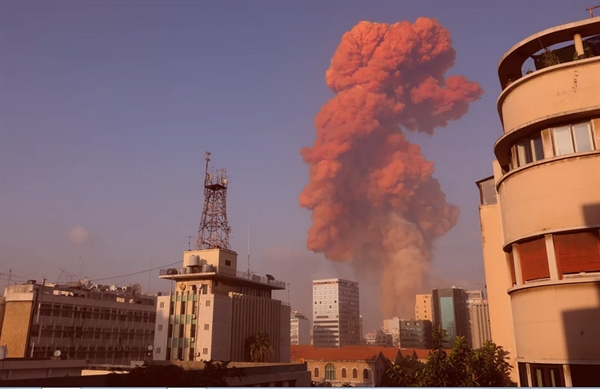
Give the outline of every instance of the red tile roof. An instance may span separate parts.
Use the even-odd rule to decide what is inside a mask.
[[[339,348],[321,348],[310,345],[291,345],[290,352],[291,360],[297,360],[301,359],[308,360],[336,361],[343,360],[352,360],[371,361],[376,360],[380,352],[386,360],[387,359],[393,362],[399,354],[402,356],[412,356],[416,353],[418,359],[423,360],[427,358],[431,350],[417,349],[400,349],[393,347],[369,346],[346,346]]]

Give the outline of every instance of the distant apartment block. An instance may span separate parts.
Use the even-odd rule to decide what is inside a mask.
[[[9,358],[49,358],[58,350],[63,358],[88,360],[95,364],[128,364],[133,360],[145,360],[148,356],[149,347],[153,345],[156,314],[156,297],[141,294],[139,288],[96,285],[88,282],[74,283],[68,285],[40,284],[32,280],[25,284],[9,286],[5,288],[5,313],[0,340],[0,344],[7,346]]]
[[[361,343],[359,303],[359,284],[355,282],[336,278],[336,279],[313,280],[313,345],[320,347],[341,347],[347,345],[357,345]]]
[[[383,319],[383,332],[390,335],[392,338],[392,344],[396,347],[400,347],[400,317],[394,317],[390,319]]]
[[[365,337],[366,344],[370,346],[389,347],[393,347],[393,336],[384,332],[383,330],[379,329],[377,330],[366,334]]]
[[[428,320],[410,320],[400,319],[400,347],[404,348],[425,349],[432,349],[432,322]]]
[[[600,237],[600,16],[545,29],[518,42],[503,55],[498,66],[499,83],[502,90],[496,104],[504,132],[494,144],[493,176],[477,181],[480,192],[480,217],[484,260],[493,341],[507,349],[521,386],[600,386]],[[529,59],[533,60],[535,71],[522,72]]]
[[[471,347],[475,349],[482,347],[485,342],[492,339],[491,334],[491,330],[489,314],[489,307],[488,302],[484,297],[482,290],[475,290],[473,291],[466,291],[467,301],[466,299],[469,324],[469,336],[468,340]]]
[[[415,316],[416,320],[428,320],[433,322],[433,313],[432,294],[417,294],[416,297]]]
[[[291,314],[290,323],[290,345],[301,345],[305,344],[307,345],[311,344],[311,333],[310,335],[311,328],[310,321],[307,317],[295,310],[293,310]]]
[[[452,346],[456,337],[459,336],[469,337],[469,329],[466,300],[466,295],[465,291],[459,288],[448,288],[444,289],[433,289],[432,298],[434,313],[433,315],[434,319],[433,325],[446,331],[447,337],[447,346],[450,347]]]
[[[272,298],[272,290],[285,290],[285,283],[274,279],[271,275],[261,276],[237,270],[237,252],[217,248],[202,250],[192,250],[183,252],[183,267],[160,270],[160,278],[175,281],[174,292],[158,299],[154,352],[154,360],[176,360],[185,361],[216,360],[239,362],[250,361],[248,342],[258,331],[266,333],[273,348],[270,362],[289,362],[290,333],[290,308],[288,304]]]

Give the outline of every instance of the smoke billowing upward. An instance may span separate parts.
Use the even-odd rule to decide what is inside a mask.
[[[478,99],[484,92],[479,85],[461,76],[445,77],[445,72],[453,66],[455,55],[449,32],[434,19],[418,18],[414,24],[403,22],[390,25],[362,21],[344,35],[326,73],[326,84],[337,94],[325,104],[315,118],[316,138],[313,146],[301,149],[304,162],[310,165],[310,179],[299,198],[301,206],[311,210],[313,224],[308,233],[307,247],[314,252],[322,252],[329,259],[351,263],[357,271],[374,273],[380,278],[380,310],[385,316],[400,315],[411,317],[414,310],[414,295],[420,291],[429,273],[432,241],[450,230],[457,221],[459,209],[447,202],[438,182],[433,176],[433,163],[424,159],[419,146],[407,141],[403,131],[418,131],[433,135],[435,128],[442,127],[466,114],[470,103]]]

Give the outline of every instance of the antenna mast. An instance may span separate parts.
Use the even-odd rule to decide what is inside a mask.
[[[248,271],[248,276],[250,276],[250,226],[248,226],[248,236],[247,249],[247,253]]]
[[[196,245],[196,250],[207,249],[214,249],[216,248],[230,250],[229,238],[229,234],[231,230],[228,224],[226,210],[226,199],[228,183],[227,178],[227,169],[219,169],[216,174],[209,173],[209,165],[211,153],[207,151],[205,157],[206,165],[204,187],[204,204],[198,234]]]
[[[589,8],[586,8],[587,12],[588,10],[590,14],[590,18],[593,18],[594,17],[593,12],[594,9],[599,8],[600,8],[600,5],[595,5],[597,6],[593,6]]]

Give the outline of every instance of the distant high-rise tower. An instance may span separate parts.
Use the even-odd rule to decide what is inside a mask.
[[[313,280],[313,345],[319,347],[340,347],[348,345],[360,345],[361,337],[359,305],[359,290],[358,283],[341,279]]]
[[[485,342],[492,339],[491,333],[488,302],[484,297],[482,290],[472,290],[470,291],[466,291],[467,301],[466,299],[470,335],[468,339],[470,346],[476,349],[482,347]]]
[[[230,228],[227,220],[226,205],[227,189],[228,185],[226,169],[219,169],[216,174],[209,173],[210,152],[206,152],[206,166],[204,186],[204,203],[196,246],[196,250],[207,249],[214,249],[218,248],[228,250],[230,249],[229,238]]]
[[[469,333],[469,328],[466,301],[466,295],[465,291],[459,288],[448,288],[446,289],[434,289],[432,295],[434,315],[433,325],[446,331],[447,337],[446,336],[447,346],[452,347],[457,336],[461,336],[468,337]]]

